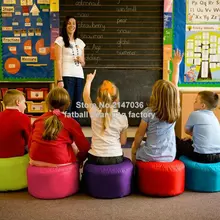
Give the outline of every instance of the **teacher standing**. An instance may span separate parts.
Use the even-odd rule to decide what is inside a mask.
[[[77,37],[77,23],[76,19],[72,16],[67,16],[63,23],[62,30],[62,34],[55,41],[55,53],[56,61],[55,70],[57,82],[57,87],[64,87],[68,92],[70,96],[71,102],[68,112],[73,113],[78,111],[76,102],[82,102],[82,95],[83,87],[84,73],[82,68],[85,64],[84,50],[85,44],[82,40]]]

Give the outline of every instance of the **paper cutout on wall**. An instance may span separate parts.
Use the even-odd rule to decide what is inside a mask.
[[[59,6],[59,1],[52,0],[53,6],[51,6],[49,0],[40,0],[36,1],[30,0],[3,0],[1,3],[1,7],[2,11],[0,19],[0,34],[2,37],[2,41],[0,41],[0,81],[16,81],[20,82],[33,81],[41,81],[54,82],[54,65],[53,60],[51,60],[50,48],[52,43],[50,34],[51,32],[52,24],[59,29]],[[51,9],[55,10],[51,16]],[[51,20],[52,16],[54,20]]]
[[[20,71],[21,64],[20,66],[20,61],[18,59],[14,58],[8,58],[5,63],[4,66],[7,72],[11,74],[15,74],[18,73],[19,69]]]

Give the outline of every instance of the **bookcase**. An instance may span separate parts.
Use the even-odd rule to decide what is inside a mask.
[[[25,96],[27,108],[26,107],[25,114],[27,114],[30,118],[32,123],[38,117],[44,113],[48,111],[47,105],[45,100],[48,93],[54,86],[54,83],[4,83],[0,83],[0,111],[4,110],[3,97],[7,90],[10,89],[18,89],[18,90],[23,92]]]

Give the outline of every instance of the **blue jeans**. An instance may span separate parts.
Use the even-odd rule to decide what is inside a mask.
[[[67,111],[70,113],[74,113],[74,112],[78,113],[79,112],[79,108],[77,108],[77,102],[82,102],[83,83],[83,81],[85,79],[73,77],[63,77],[64,87],[68,92],[70,97],[71,103]]]

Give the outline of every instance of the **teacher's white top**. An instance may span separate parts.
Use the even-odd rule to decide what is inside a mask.
[[[55,44],[59,45],[62,49],[62,76],[84,78],[84,74],[83,69],[80,63],[78,63],[78,65],[74,62],[74,58],[77,56],[81,56],[82,54],[82,52],[85,46],[85,44],[81,39],[77,38],[74,42],[70,42],[70,47],[66,48],[64,44],[63,37],[59,36],[55,41]]]

